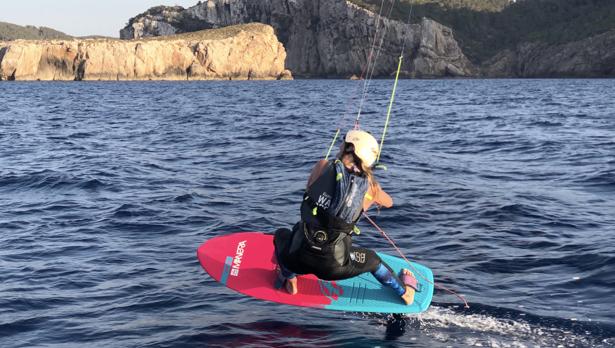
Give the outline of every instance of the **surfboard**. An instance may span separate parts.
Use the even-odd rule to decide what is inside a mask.
[[[382,285],[368,272],[353,278],[336,281],[323,281],[312,275],[298,275],[298,294],[290,295],[283,289],[276,289],[274,285],[277,278],[273,239],[273,235],[260,232],[240,232],[212,238],[201,245],[197,251],[197,256],[203,269],[215,280],[225,286],[240,293],[257,299],[290,305],[341,311],[387,313],[419,313],[428,309],[433,295],[433,273],[428,267],[412,262],[412,268],[402,259],[381,253],[377,253],[396,273],[403,268],[408,268],[415,274],[418,284],[418,290],[413,304],[407,306],[392,289]]]

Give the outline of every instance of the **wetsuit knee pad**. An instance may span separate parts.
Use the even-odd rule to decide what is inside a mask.
[[[352,247],[350,250],[350,257],[356,267],[360,269],[364,272],[375,272],[378,268],[382,261],[375,251],[364,248],[358,248]]]

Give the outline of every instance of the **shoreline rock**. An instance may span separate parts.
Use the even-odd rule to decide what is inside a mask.
[[[387,77],[395,72],[402,46],[406,46],[401,75],[407,77],[466,77],[475,76],[478,70],[464,55],[454,37],[453,30],[425,17],[417,24],[409,24],[385,18],[379,20],[377,14],[345,0],[329,0],[325,1],[299,0],[288,1],[284,0],[207,0],[186,9],[179,7],[156,7],[131,19],[128,25],[119,32],[122,39],[130,39],[164,35],[168,33],[187,32],[203,28],[224,27],[241,23],[258,22],[271,25],[288,52],[287,65],[294,75],[301,77],[336,77],[347,78],[352,75],[361,76],[369,56],[376,28],[380,27],[380,33],[387,32],[373,73],[373,77]]]
[[[296,76],[306,78],[348,78],[352,76],[364,76],[363,72],[378,22],[387,35],[373,75],[377,78],[388,78],[397,69],[397,59],[404,41],[406,47],[401,77],[419,78],[466,77],[477,78],[522,77],[533,78],[540,77],[555,78],[578,77],[615,77],[614,58],[615,30],[572,42],[557,44],[528,40],[511,49],[499,50],[494,56],[472,63],[465,55],[454,35],[454,30],[433,20],[424,18],[421,22],[409,25],[395,20],[385,19],[378,21],[378,16],[367,9],[345,0],[314,1],[310,0],[204,0],[189,8],[158,6],[130,19],[129,24],[121,30],[121,38],[128,38],[164,35],[177,32],[188,32],[204,28],[223,27],[239,23],[258,22],[272,25],[288,52],[287,65]],[[488,37],[494,33],[484,32]]]
[[[192,80],[247,80],[256,79],[271,80],[292,78],[292,74],[285,67],[286,52],[284,47],[277,39],[271,26],[255,23],[158,38],[131,40],[88,39],[82,40],[18,40],[0,43],[0,80]]]

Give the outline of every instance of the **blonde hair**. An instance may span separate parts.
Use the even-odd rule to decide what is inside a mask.
[[[371,167],[367,167],[359,158],[360,165],[361,166],[359,166],[361,170],[367,177],[369,184],[372,188],[376,188],[377,184],[377,182],[373,172],[373,169]],[[341,161],[345,153],[346,142],[342,142],[340,149],[336,156],[337,159]],[[354,161],[358,158],[355,154],[353,157],[353,162],[356,166],[357,163]]]
[[[376,188],[377,184],[377,182],[373,172],[373,169],[370,167],[366,167],[362,162],[361,164],[361,168],[367,177],[369,183],[372,188]]]

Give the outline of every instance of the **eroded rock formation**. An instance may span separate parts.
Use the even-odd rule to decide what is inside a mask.
[[[240,23],[259,22],[274,26],[279,39],[287,49],[288,55],[286,65],[297,76],[332,76],[349,77],[353,75],[360,76],[370,55],[374,35],[377,29],[381,33],[386,32],[381,51],[376,62],[374,76],[390,76],[395,70],[402,45],[406,48],[402,75],[426,77],[457,76],[472,76],[477,71],[463,53],[455,40],[451,29],[429,19],[424,19],[418,24],[408,25],[398,21],[386,19],[379,20],[376,14],[344,0],[315,1],[311,0],[207,0],[187,9],[179,7],[156,7],[132,19],[127,26],[121,30],[121,38],[128,39],[164,35],[168,33],[188,32],[204,28],[223,27]]]
[[[215,79],[266,79],[291,78],[290,74],[285,68],[286,53],[282,44],[277,40],[272,27],[261,24],[249,24],[226,28],[158,38],[142,39],[126,41],[101,39],[91,40],[34,41],[22,40],[0,43],[0,79],[7,80],[192,80]]]

